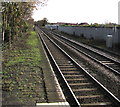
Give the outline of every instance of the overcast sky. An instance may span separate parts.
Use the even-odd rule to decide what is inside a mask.
[[[75,23],[88,22],[89,24],[92,23],[106,23],[110,22],[114,23],[118,23],[118,3],[120,0],[48,0],[47,6],[40,8],[33,13],[33,17],[35,21],[43,19],[44,17],[48,19],[49,22],[62,22]]]

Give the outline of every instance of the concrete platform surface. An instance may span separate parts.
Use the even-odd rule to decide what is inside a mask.
[[[69,103],[67,102],[57,102],[53,103],[39,103],[35,104],[38,106],[36,107],[70,107]]]

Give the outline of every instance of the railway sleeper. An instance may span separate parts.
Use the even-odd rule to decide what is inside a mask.
[[[70,86],[77,86],[75,85],[80,86],[89,86],[93,84],[91,83],[88,82],[84,83],[79,83],[73,84],[75,83],[69,83]]]
[[[68,79],[73,79],[73,78],[78,80],[79,79],[83,77],[80,76],[73,76],[75,75],[71,76],[73,75],[69,76],[66,75],[65,78]]]
[[[64,68],[62,69],[67,68],[65,69],[70,68],[77,68],[72,65],[65,65],[61,66],[60,64],[59,68],[61,69]]]
[[[111,65],[111,66],[116,64],[111,62],[109,63],[104,63],[102,64],[110,65]]]
[[[61,61],[62,62],[66,61],[68,63],[72,63],[68,61],[67,58],[64,58],[58,57],[54,59],[57,61]]]
[[[72,80],[74,79],[65,79],[69,82],[67,83],[86,83],[88,80],[85,78],[80,78],[76,79]]]
[[[90,84],[91,85],[80,85],[85,83],[71,83],[69,84],[72,89],[76,89],[80,88],[78,89],[89,88],[94,88],[94,86]]]
[[[114,65],[116,63],[109,61],[99,61],[102,63],[108,65]]]
[[[72,65],[71,65],[67,63],[68,64],[64,64],[60,63],[57,65],[60,67],[67,67],[71,66],[72,67],[73,66],[74,67],[73,63]]]
[[[73,90],[75,94],[75,95],[80,96],[84,96],[95,95],[99,95],[97,94],[101,95],[101,93],[96,90],[96,89],[92,87],[93,88],[83,88],[81,87],[77,89],[74,88]]]
[[[63,75],[81,75],[77,72],[70,71],[72,72],[69,71],[67,72],[63,72]]]
[[[60,70],[63,72],[69,72],[73,71],[76,72],[80,72],[80,70],[75,69],[77,70],[71,70],[68,69],[64,70]]]
[[[87,78],[66,78],[67,81],[74,81],[72,82],[76,81],[80,81],[87,80]]]
[[[75,75],[68,75],[70,74],[64,76],[67,78],[70,78],[68,77],[73,78],[77,78],[75,77],[80,78],[85,76],[83,75],[79,75],[73,74]]]
[[[92,91],[92,92],[97,90],[97,88],[81,88],[77,89],[73,89],[73,91],[74,91],[77,92],[75,91],[82,92],[88,92]]]
[[[104,60],[100,62],[104,63],[110,63],[112,61]]]
[[[89,103],[81,104],[82,107],[113,107],[111,104],[111,102],[98,102],[96,103]]]
[[[98,102],[105,103],[109,101],[106,97],[105,99],[105,96],[98,91],[97,88],[88,88],[84,87],[86,88],[81,87],[83,88],[80,87],[77,89],[72,88],[74,93],[75,93],[75,94],[77,98],[80,102],[81,103],[83,104],[84,102],[84,104],[89,103],[97,103],[98,105]],[[110,101],[109,104],[111,104]],[[106,103],[105,105],[107,105]]]
[[[78,96],[79,95],[75,96],[79,99],[85,99],[85,102],[87,98],[91,103],[90,99],[95,99],[95,101],[97,101],[102,99],[103,101],[104,97],[103,99],[103,95],[97,94],[95,95],[91,94],[93,95],[90,95]]]
[[[57,64],[61,64],[59,63],[64,64],[68,64],[71,65],[67,62],[69,61],[63,60],[56,60]]]
[[[55,60],[67,60],[67,58],[61,57],[56,57]]]
[[[113,104],[110,102],[105,98],[103,97],[105,96],[97,94],[95,95],[91,95],[81,96],[77,96],[77,99],[82,103],[80,104],[93,103],[106,103],[105,105],[106,105],[108,104],[105,102],[109,102],[109,104]]]
[[[73,66],[73,64],[71,62],[70,64],[66,62],[61,62],[63,61],[59,62],[56,61],[59,66],[65,65],[63,66],[67,65],[68,66]]]
[[[77,68],[72,68],[68,67],[70,68],[61,68],[61,71],[78,71]]]

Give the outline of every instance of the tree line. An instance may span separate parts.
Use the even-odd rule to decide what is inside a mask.
[[[46,0],[39,0],[36,2],[3,2],[1,3],[2,7],[1,9],[2,13],[2,31],[4,43],[8,43],[9,45],[10,46],[13,42],[18,40],[18,38],[24,36],[24,33],[28,31],[30,23],[31,24],[33,24],[34,20],[32,18],[32,14],[33,10],[37,7],[36,6],[41,4],[42,6],[44,5]]]
[[[48,24],[48,19],[46,18],[41,19],[43,20],[39,20],[33,23],[35,24],[35,25],[40,27],[41,26],[46,26],[44,25]]]

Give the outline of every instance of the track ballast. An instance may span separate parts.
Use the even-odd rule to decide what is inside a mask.
[[[92,76],[83,68],[73,59],[53,41],[44,33],[44,32],[40,34],[41,39],[47,52],[54,70],[60,83],[67,100],[70,104],[70,105],[83,106],[102,106],[100,105],[104,106],[111,107],[116,105],[117,107],[120,103],[119,100],[108,90],[99,82]]]

